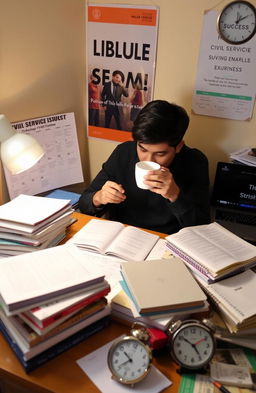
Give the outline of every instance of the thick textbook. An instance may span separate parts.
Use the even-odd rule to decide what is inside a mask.
[[[83,254],[72,245],[65,244],[60,246],[38,251],[24,255],[14,256],[2,261],[0,265],[0,302],[7,315],[18,313],[22,311],[47,302],[79,293],[103,282],[105,276],[93,264],[95,256],[89,255],[85,258]]]
[[[17,358],[27,373],[32,371],[42,365],[81,342],[87,338],[101,330],[109,325],[110,319],[109,315],[95,322],[62,341],[58,343],[31,359],[26,361],[23,356],[23,354],[16,342],[11,337],[3,322],[0,319],[0,330],[14,352],[16,354]]]
[[[240,238],[217,223],[215,222],[210,224],[188,227],[182,229],[178,232],[166,237],[167,245],[172,251],[176,255],[183,259],[189,268],[208,282],[213,282],[228,276],[234,273],[250,268],[256,264],[256,246],[253,245]]]
[[[128,287],[139,314],[154,312],[161,312],[169,310],[180,310],[195,307],[205,306],[206,296],[200,287],[181,259],[177,258],[169,260],[156,260],[136,262],[130,261],[121,264],[121,273]]]
[[[160,236],[145,231],[141,229],[131,226],[126,226],[120,222],[103,220],[91,219],[85,226],[72,237],[69,241],[80,248],[120,258],[126,260],[144,260],[152,249],[158,240]]]

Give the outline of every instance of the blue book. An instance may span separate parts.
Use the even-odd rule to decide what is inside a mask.
[[[27,373],[32,371],[58,355],[78,344],[87,338],[108,326],[110,322],[110,315],[97,321],[55,345],[31,359],[26,361],[23,357],[23,354],[20,348],[10,335],[7,329],[2,320],[0,320],[0,330],[4,337],[11,347],[20,362]]]
[[[61,189],[57,189],[52,191],[46,195],[45,196],[50,198],[61,199],[70,200],[71,205],[74,207],[76,207],[78,203],[79,199],[81,195],[77,193],[72,192],[63,190]]]

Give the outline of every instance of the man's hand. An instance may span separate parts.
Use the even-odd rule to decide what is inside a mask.
[[[100,190],[95,193],[92,201],[95,207],[99,207],[103,205],[105,205],[109,203],[113,203],[118,204],[122,202],[126,199],[125,192],[125,191],[121,185],[111,181],[107,181]]]
[[[171,202],[175,202],[178,198],[180,191],[180,189],[173,179],[173,176],[169,169],[162,166],[159,170],[151,171],[144,177],[145,183],[146,184],[150,186],[150,191],[154,192],[161,195],[165,198],[170,200]]]

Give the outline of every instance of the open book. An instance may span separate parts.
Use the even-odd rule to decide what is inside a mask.
[[[72,237],[69,241],[80,248],[96,252],[103,254],[117,257],[126,260],[138,260],[136,261],[144,260],[152,249],[158,240],[160,236],[145,231],[141,229],[131,226],[126,226],[120,222],[94,219],[91,219],[85,226]]]
[[[182,258],[189,268],[208,282],[212,282],[228,276],[233,273],[241,271],[253,266],[256,264],[256,247],[245,241],[215,222],[210,224],[188,227],[182,229],[177,233],[166,237],[168,247],[177,255]]]

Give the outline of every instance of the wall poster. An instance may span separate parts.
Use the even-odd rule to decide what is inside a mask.
[[[131,130],[138,111],[147,103],[152,100],[153,94],[158,21],[158,7],[152,6],[89,4],[87,11],[87,53],[88,113],[88,136],[121,142],[131,139]]]
[[[24,133],[32,136],[40,143],[45,152],[44,156],[31,168],[18,174],[13,175],[5,166],[4,168],[5,176],[10,199],[16,198],[19,194],[35,195],[57,188],[73,184],[79,183],[84,181],[80,156],[75,119],[75,115],[72,111],[71,113],[63,113],[25,120],[12,123],[13,128],[18,132]]]
[[[218,11],[212,10],[205,13],[197,71],[196,84],[194,91],[192,108],[196,114],[213,116],[237,120],[249,120],[252,116],[255,98],[256,86],[256,35],[246,43],[238,45],[232,45],[227,43],[219,37],[216,26]]]

